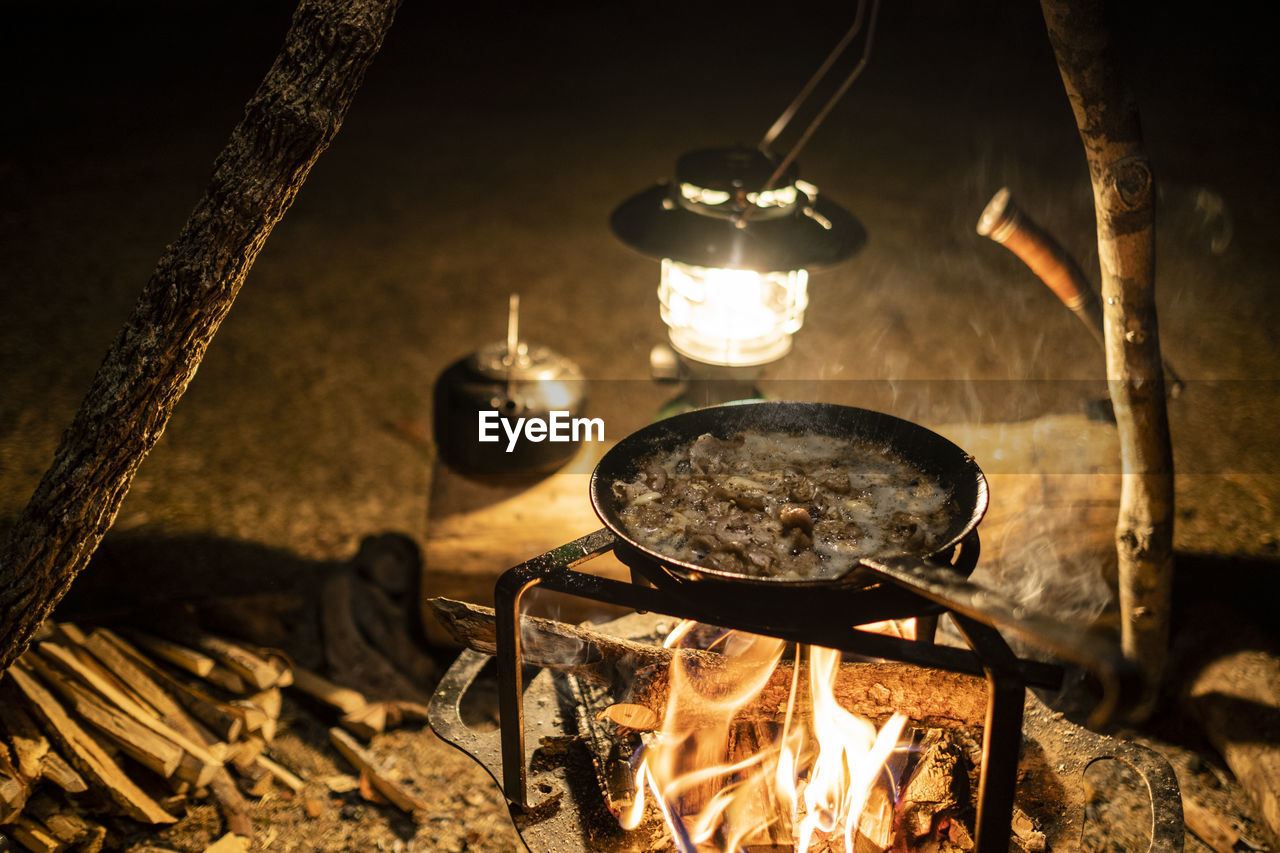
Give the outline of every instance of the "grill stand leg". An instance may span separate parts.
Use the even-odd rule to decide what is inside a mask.
[[[1022,735],[1022,721],[1026,687],[1015,668],[1016,658],[997,630],[952,612],[952,617],[965,639],[982,660],[987,680],[989,700],[985,721],[982,764],[980,773],[975,830],[975,853],[1004,853],[1008,849]]]
[[[527,773],[525,757],[522,650],[520,636],[520,603],[525,592],[539,583],[539,571],[527,566],[520,566],[504,573],[496,583],[494,600],[497,655],[496,660],[499,697],[503,788],[509,802],[524,809],[529,805],[527,795]]]

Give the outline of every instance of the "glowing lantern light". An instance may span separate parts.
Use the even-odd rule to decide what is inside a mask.
[[[865,242],[865,232],[854,216],[818,193],[816,186],[798,179],[794,164],[779,171],[777,163],[760,151],[740,147],[694,151],[678,159],[675,181],[661,183],[625,201],[611,216],[612,229],[626,244],[662,262],[659,302],[672,347],[684,358],[701,364],[737,368],[758,366],[777,360],[790,350],[793,335],[802,327],[807,301],[808,268],[833,264],[855,253]]]

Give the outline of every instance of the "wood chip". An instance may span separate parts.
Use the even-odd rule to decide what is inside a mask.
[[[88,784],[80,774],[57,752],[51,750],[43,757],[41,765],[41,777],[46,779],[65,792],[71,794],[85,793],[88,789]]]
[[[294,678],[293,687],[314,699],[332,707],[344,714],[351,714],[364,708],[369,704],[365,696],[357,691],[336,684],[309,670],[299,667],[294,667],[293,672]]]
[[[295,793],[300,793],[305,784],[303,780],[287,768],[264,755],[259,755],[256,761],[257,765],[267,771],[274,779],[287,787]]]
[[[246,853],[249,849],[249,843],[245,838],[229,832],[209,846],[205,848],[204,853]]]
[[[386,724],[386,707],[381,703],[373,703],[351,713],[344,714],[340,720],[341,725],[359,737],[366,739],[385,730]]]
[[[215,658],[257,690],[262,690],[274,686],[280,679],[280,671],[270,663],[242,646],[219,637],[203,633],[195,636],[195,641],[198,648]]]
[[[641,731],[650,731],[658,727],[660,720],[657,713],[645,705],[626,703],[616,703],[602,710],[598,715],[598,719],[606,719],[621,727]]]
[[[208,676],[216,664],[215,660],[207,655],[163,638],[139,633],[133,635],[138,644],[156,656],[183,670],[202,678]]]
[[[47,739],[34,722],[22,709],[9,690],[0,691],[0,734],[6,735],[13,748],[13,759],[19,774],[28,781],[34,781],[40,777],[43,759],[50,747]]]
[[[20,816],[13,823],[6,827],[6,831],[12,834],[14,839],[32,853],[59,853],[67,848],[67,844],[56,837],[45,827],[39,823],[25,816]]]
[[[359,781],[357,777],[349,774],[334,774],[320,779],[327,789],[335,793],[346,793],[355,790],[359,787]]]
[[[428,804],[402,787],[373,756],[357,743],[347,732],[340,728],[330,728],[330,739],[334,746],[353,766],[366,775],[375,789],[391,803],[407,813],[426,809]]]
[[[88,819],[75,807],[60,803],[47,793],[42,792],[33,797],[24,812],[45,826],[51,834],[63,842],[76,845],[78,851],[95,849],[100,850],[106,836],[106,828]]]

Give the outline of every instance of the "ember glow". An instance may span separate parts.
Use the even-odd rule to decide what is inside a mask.
[[[803,851],[884,851],[892,846],[893,780],[885,767],[898,745],[907,718],[895,714],[878,732],[871,722],[839,707],[833,688],[841,660],[838,651],[802,645],[794,663],[779,669],[787,644],[780,640],[727,631],[713,646],[724,653],[724,666],[688,665],[678,656],[672,664],[666,713],[661,728],[648,736],[637,758],[635,802],[621,819],[626,829],[639,825],[648,801],[657,807],[668,825],[679,853],[735,853],[754,844]],[[784,718],[755,719],[750,710],[765,691],[785,691]],[[697,623],[685,622],[667,638],[667,647],[678,647]]]

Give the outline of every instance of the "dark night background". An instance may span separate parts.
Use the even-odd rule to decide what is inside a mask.
[[[658,265],[629,251],[608,232],[608,212],[625,197],[669,173],[678,154],[696,147],[756,142],[852,20],[853,6],[827,3],[780,8],[697,2],[454,7],[406,2],[340,133],[271,239],[118,518],[114,535],[206,535],[281,549],[312,560],[344,558],[365,533],[389,529],[423,537],[430,471],[430,382],[449,361],[503,334],[506,294],[521,292],[527,338],[553,345],[583,366],[611,439],[635,429],[671,391],[648,383],[648,348],[663,337],[654,294]],[[855,259],[811,277],[811,308],[792,355],[769,371],[784,394],[880,405],[931,424],[1074,411],[1103,392],[1101,356],[1088,334],[1016,260],[972,230],[985,201],[1003,184],[1097,276],[1092,200],[1081,146],[1035,3],[932,4],[885,3],[870,65],[801,157],[802,174],[863,219],[871,241]],[[0,175],[0,524],[24,504],[105,351],[157,259],[202,190],[210,165],[279,46],[292,9],[284,3],[5,3],[0,48],[5,90]],[[1126,4],[1118,27],[1160,189],[1158,283],[1164,349],[1191,386],[1170,408],[1180,475],[1179,548],[1268,559],[1277,549],[1277,299],[1276,65],[1255,5],[1188,11],[1158,4]]]

